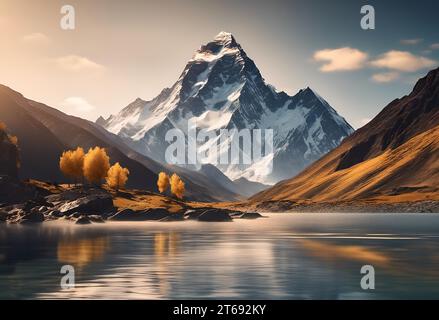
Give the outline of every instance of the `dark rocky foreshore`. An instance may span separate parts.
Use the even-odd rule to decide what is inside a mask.
[[[162,208],[150,208],[142,210],[135,210],[127,208],[119,208],[114,206],[114,195],[107,190],[96,187],[79,187],[54,193],[36,186],[5,178],[0,180],[0,197],[3,201],[0,205],[0,222],[28,224],[57,220],[65,220],[80,224],[102,223],[106,221],[176,221],[193,220],[214,222],[233,221],[233,219],[254,219],[262,216],[257,213],[251,213],[234,210],[207,207],[199,208],[193,208],[187,205],[182,205],[178,211]]]
[[[258,203],[252,207],[255,211],[270,212],[292,212],[339,213],[423,213],[439,213],[439,201],[434,201],[428,200],[426,201],[400,202],[391,203],[387,202],[359,201],[355,202],[325,202],[321,203],[305,202],[283,201],[269,201]]]

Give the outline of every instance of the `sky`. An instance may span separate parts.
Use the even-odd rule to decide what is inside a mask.
[[[6,85],[28,97],[77,116],[91,120],[116,113],[138,97],[148,101],[158,95],[163,88],[171,86],[178,78],[188,61],[200,46],[210,41],[221,31],[231,32],[246,52],[255,62],[267,82],[292,95],[308,86],[315,90],[357,129],[365,124],[391,101],[409,93],[418,78],[439,65],[439,0],[378,1],[332,0],[263,1],[253,0],[162,0],[158,1],[70,0],[0,0],[0,83]],[[360,25],[361,16],[360,9],[365,3],[375,8],[375,30],[363,30]],[[61,7],[67,4],[75,8],[75,30],[64,30],[60,27]]]

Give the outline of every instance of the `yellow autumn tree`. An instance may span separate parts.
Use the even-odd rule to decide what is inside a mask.
[[[171,193],[175,195],[177,198],[182,199],[185,191],[185,184],[178,175],[174,173],[171,177],[170,179]]]
[[[60,158],[59,165],[61,170],[64,175],[72,179],[76,182],[80,180],[83,176],[84,152],[83,148],[79,147],[75,150],[70,150],[63,152]]]
[[[110,159],[107,154],[105,149],[96,146],[95,148],[90,148],[84,158],[83,173],[84,177],[86,178],[88,182],[95,184],[100,184],[104,178],[105,179],[110,168]]]
[[[157,185],[160,193],[161,193],[165,192],[168,188],[170,183],[169,180],[169,176],[164,172],[160,172],[158,176]]]
[[[127,168],[124,168],[117,162],[109,169],[107,175],[106,180],[107,184],[109,187],[118,191],[119,189],[124,187],[128,179],[129,171]]]
[[[18,138],[17,136],[9,135],[8,134],[9,141],[13,144],[18,147]]]

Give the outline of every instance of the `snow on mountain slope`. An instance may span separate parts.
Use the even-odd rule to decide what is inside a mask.
[[[120,136],[134,149],[160,162],[165,163],[165,152],[169,144],[164,138],[169,129],[178,128],[187,135],[189,120],[196,120],[198,130],[204,129],[216,139],[200,142],[198,151],[202,151],[217,143],[220,155],[230,151],[229,145],[231,138],[220,129],[273,129],[274,154],[264,156],[249,164],[219,164],[214,154],[208,154],[208,162],[214,164],[232,180],[242,178],[267,184],[272,184],[295,175],[311,163],[339,145],[342,140],[355,130],[322,98],[310,88],[300,90],[295,96],[290,96],[284,92],[278,92],[264,80],[256,66],[230,33],[220,32],[215,39],[197,50],[174,85],[165,89],[154,99],[150,101],[136,100],[117,114],[97,122],[109,131]],[[273,170],[269,169],[272,162]]]

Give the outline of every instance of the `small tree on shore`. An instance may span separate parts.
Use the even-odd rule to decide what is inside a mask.
[[[83,148],[79,147],[75,150],[70,150],[66,151],[61,155],[59,163],[60,169],[65,176],[72,179],[77,183],[81,179],[83,178],[84,152]]]
[[[110,159],[106,152],[104,148],[96,147],[94,148],[90,148],[84,158],[83,173],[88,182],[94,184],[100,185],[103,179],[105,179],[110,168]]]
[[[171,193],[175,195],[177,198],[182,199],[184,195],[185,189],[185,184],[178,175],[174,173],[171,177],[170,179]]]
[[[169,180],[169,176],[164,172],[160,172],[158,176],[157,184],[159,192],[161,193],[165,192],[168,188],[170,183]]]
[[[129,171],[127,168],[124,168],[117,162],[109,169],[107,174],[106,181],[108,186],[113,189],[117,191],[119,191],[119,189],[124,187],[128,179]]]

